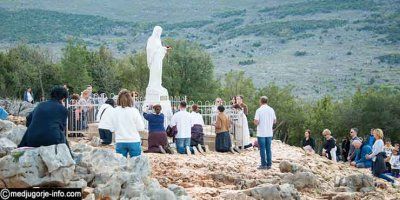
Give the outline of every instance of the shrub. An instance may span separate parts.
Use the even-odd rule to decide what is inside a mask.
[[[306,51],[297,51],[293,54],[296,56],[305,56],[306,55]]]

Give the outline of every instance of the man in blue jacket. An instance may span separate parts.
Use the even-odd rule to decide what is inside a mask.
[[[368,155],[372,153],[372,149],[370,145],[366,143],[363,144],[361,141],[357,140],[356,140],[352,143],[355,148],[356,149],[360,149],[359,153],[357,154],[356,155],[355,159],[352,163],[351,161],[351,165],[356,167],[359,168],[371,168],[372,164],[372,160],[371,159],[367,160],[366,157],[366,155]]]
[[[48,146],[56,144],[66,143],[68,147],[65,135],[67,117],[68,113],[67,109],[63,106],[62,102],[68,97],[68,93],[64,87],[60,86],[55,86],[51,92],[51,100],[46,101],[39,104],[27,118],[27,130],[24,135],[21,142],[17,147],[33,147]]]

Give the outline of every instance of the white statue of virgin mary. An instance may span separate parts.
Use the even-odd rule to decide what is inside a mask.
[[[161,39],[160,37],[163,29],[159,26],[155,26],[152,34],[148,39],[146,48],[147,58],[147,63],[150,71],[149,76],[149,81],[148,85],[146,89],[146,95],[143,109],[147,109],[144,107],[151,105],[160,104],[162,108],[162,111],[166,117],[165,124],[169,123],[168,120],[172,115],[172,110],[167,89],[162,86],[162,69],[163,59],[166,54],[168,49],[171,49],[171,47],[166,47],[162,46]]]
[[[147,63],[150,71],[149,76],[149,81],[148,88],[152,88],[153,89],[162,91],[166,90],[162,85],[162,68],[163,58],[164,58],[167,51],[168,47],[166,47],[162,46],[161,39],[160,37],[162,32],[162,28],[159,26],[155,26],[152,34],[148,39],[146,48],[147,56]]]

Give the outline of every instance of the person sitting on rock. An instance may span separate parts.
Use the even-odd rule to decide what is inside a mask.
[[[107,99],[105,103],[101,105],[101,106],[97,114],[96,119],[99,123],[98,125],[99,135],[103,145],[108,145],[112,143],[112,115],[115,104],[114,100],[110,98],[111,99]]]
[[[335,138],[332,137],[331,132],[329,129],[325,129],[322,133],[326,140],[325,145],[324,143],[322,155],[327,157],[328,159],[334,161],[332,162],[337,162],[337,158],[336,151],[337,150]]]
[[[302,146],[304,150],[308,153],[315,153],[315,141],[311,136],[311,130],[307,129],[304,134],[305,136],[302,142]]]
[[[400,159],[399,150],[395,149],[392,150],[392,155],[390,159],[391,169],[392,167],[391,173],[393,177],[399,178],[400,170]]]
[[[217,116],[215,126],[216,137],[215,142],[215,148],[217,152],[229,152],[234,153],[234,152],[229,131],[230,127],[230,120],[228,116],[224,113],[225,109],[226,108],[222,105],[221,104],[218,108],[219,113]]]
[[[163,113],[161,113],[162,108],[161,105],[157,104],[157,105],[152,106],[154,113],[149,112],[149,113],[144,112],[143,114],[144,118],[148,121],[148,149],[145,153],[172,153],[168,146],[168,140],[164,124],[165,117]]]
[[[6,110],[2,107],[0,107],[0,119],[2,120],[6,120],[8,118],[8,114]]]
[[[46,101],[41,103],[28,115],[27,120],[27,129],[23,137],[21,142],[17,147],[34,147],[47,146],[64,143],[68,144],[65,135],[66,128],[66,124],[68,113],[67,109],[62,104],[64,100],[68,97],[68,93],[64,87],[60,86],[55,86],[51,92],[51,100]]]
[[[394,148],[391,143],[390,139],[386,139],[385,142],[384,150],[386,154],[385,164],[386,164],[387,171],[385,172],[390,173],[391,173],[391,168],[390,159],[392,155],[392,152]]]
[[[203,131],[204,121],[202,116],[199,112],[199,109],[197,104],[193,104],[195,105],[192,105],[192,112],[190,113],[192,122],[191,133],[191,144],[192,148],[197,148],[200,153],[203,153],[208,151],[208,147],[204,146],[204,135]]]
[[[181,101],[179,105],[179,111],[173,115],[170,126],[172,127],[176,126],[177,130],[177,135],[176,133],[175,140],[176,146],[178,153],[183,154],[191,155],[192,153],[197,154],[199,153],[197,149],[190,146],[191,142],[191,130],[192,124],[193,126],[192,119],[190,113],[186,111],[186,109],[187,105],[185,101]]]
[[[131,96],[130,91],[124,89],[119,92],[117,102],[117,107],[113,109],[112,118],[112,127],[115,132],[115,147],[116,153],[122,154],[124,156],[136,157],[141,155],[141,139],[138,131],[144,131],[144,123],[138,109],[133,107],[133,100]]]
[[[367,143],[363,143],[359,140],[354,140],[352,145],[353,145],[356,150],[359,150],[357,154],[355,156],[355,160],[351,162],[351,165],[356,167],[359,168],[371,168],[372,166],[372,161],[366,159],[366,155],[368,155],[372,153],[372,148]]]
[[[371,159],[373,163],[372,166],[372,171],[373,175],[379,178],[381,178],[393,184],[393,186],[399,186],[399,182],[395,180],[389,176],[385,174],[386,168],[385,162],[386,154],[384,150],[384,143],[382,139],[383,139],[384,135],[383,131],[380,129],[374,129],[373,133],[375,138],[375,142],[372,148],[372,153],[368,155],[366,155],[366,159],[370,160]]]

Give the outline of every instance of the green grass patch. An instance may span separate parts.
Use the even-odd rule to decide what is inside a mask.
[[[217,13],[212,15],[212,17],[221,18],[226,18],[236,16],[244,16],[246,13],[246,9],[242,9],[244,10],[228,10],[223,12]]]
[[[389,54],[376,57],[380,62],[390,64],[396,64],[396,65],[400,64],[400,54],[398,53],[392,53],[394,54]]]
[[[227,35],[228,38],[232,38],[240,36],[252,34],[256,36],[262,36],[273,35],[289,39],[294,39],[295,34],[303,33],[310,30],[321,29],[328,29],[333,28],[340,27],[346,24],[348,22],[345,20],[293,20],[295,21],[274,22],[258,24],[243,26],[245,27],[237,28],[228,32]]]
[[[375,10],[377,5],[374,1],[370,0],[318,0],[316,1],[312,1],[296,3],[288,4],[275,7],[267,7],[258,11],[263,13],[267,13],[276,17],[281,18],[291,15],[303,15],[321,13],[325,13],[336,12],[342,10]]]
[[[376,33],[385,35],[385,37],[380,39],[380,41],[388,43],[399,43],[400,41],[400,9],[397,9],[394,13],[390,13],[383,15],[379,14],[375,15],[372,15],[365,20],[360,20],[355,22],[358,23],[363,23],[366,25],[361,28],[357,30],[361,31],[371,31]]]
[[[0,39],[2,40],[15,41],[24,40],[30,43],[41,43],[50,42],[67,41],[68,36],[77,37],[82,36],[101,35],[113,33],[113,28],[122,26],[132,28],[135,24],[131,23],[121,22],[108,19],[103,17],[87,15],[68,14],[52,11],[48,11],[35,9],[31,9],[12,11],[0,8]]]

